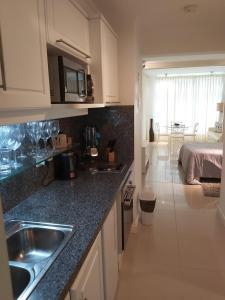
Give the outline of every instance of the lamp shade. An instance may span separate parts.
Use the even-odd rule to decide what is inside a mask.
[[[217,111],[219,112],[223,112],[224,110],[224,103],[222,102],[218,103],[217,104]]]

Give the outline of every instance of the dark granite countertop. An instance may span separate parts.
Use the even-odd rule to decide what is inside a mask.
[[[31,300],[50,300],[63,299],[69,289],[79,270],[104,221],[112,206],[115,196],[121,185],[132,163],[126,163],[126,167],[122,173],[111,174],[98,174],[92,175],[88,172],[81,172],[76,180],[68,181],[55,181],[48,186],[42,188],[4,215],[5,222],[14,219],[32,221],[74,225],[74,234],[38,284],[28,299]]]

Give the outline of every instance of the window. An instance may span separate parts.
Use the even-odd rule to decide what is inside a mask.
[[[225,74],[220,74],[216,75],[212,74],[213,75],[186,75],[157,77],[154,96],[153,107],[154,122],[159,122],[161,132],[166,132],[168,125],[173,121],[178,122],[182,121],[186,126],[192,126],[195,122],[199,123],[198,135],[206,136],[209,127],[213,127],[218,118],[218,113],[216,109],[216,103],[220,102],[223,98],[223,93],[225,78]]]

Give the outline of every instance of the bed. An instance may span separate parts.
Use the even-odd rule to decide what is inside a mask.
[[[201,184],[200,181],[201,178],[213,178],[220,179],[221,177],[222,166],[223,150],[223,143],[208,143],[194,142],[192,143],[186,143],[181,147],[178,160],[182,167],[185,174],[185,179],[188,184]]]

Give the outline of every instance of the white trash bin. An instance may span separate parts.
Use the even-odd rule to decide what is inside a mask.
[[[141,212],[141,220],[142,224],[147,225],[152,225],[153,221],[153,214],[155,206],[156,201],[156,197],[153,191],[149,188],[142,191],[139,197]]]

